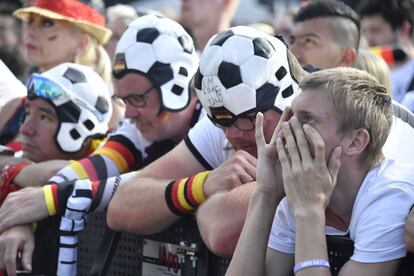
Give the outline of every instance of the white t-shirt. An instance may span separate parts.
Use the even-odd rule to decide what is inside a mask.
[[[414,141],[414,115],[404,107],[397,103],[393,102],[393,111],[394,115],[393,122],[389,135],[383,148],[383,152],[386,159],[395,160],[399,162],[410,163],[414,164],[414,148],[412,145],[412,141]]]
[[[185,139],[185,143],[193,154],[204,167],[209,170],[216,168],[227,160],[235,150],[228,141],[225,136],[223,130],[215,126],[207,116],[201,120],[190,130],[188,135]]]
[[[25,86],[18,80],[4,63],[0,59],[0,109],[9,101],[15,98],[23,97],[27,95],[27,91]]]
[[[351,220],[348,231],[355,247],[354,252],[351,259],[358,262],[369,263],[383,262],[404,257],[406,252],[403,236],[404,225],[410,209],[414,202],[414,166],[399,164],[393,161],[386,160],[369,172],[362,183],[354,203]],[[285,197],[280,203],[276,211],[268,244],[270,248],[289,254],[293,254],[295,249],[295,220]],[[328,235],[345,235],[346,233],[328,226],[324,229]]]
[[[407,62],[402,65],[395,68],[390,72],[390,79],[392,88],[392,98],[398,102],[402,102],[405,96],[411,81],[413,79],[414,73],[414,57]]]

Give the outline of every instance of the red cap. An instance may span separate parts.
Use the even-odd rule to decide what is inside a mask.
[[[51,19],[67,21],[82,29],[97,39],[100,44],[106,44],[112,33],[109,29],[105,28],[105,18],[93,8],[77,0],[36,0],[32,5],[16,10],[13,14],[17,17],[23,20],[27,20],[30,13],[37,14]]]

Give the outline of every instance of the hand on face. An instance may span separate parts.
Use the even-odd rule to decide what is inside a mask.
[[[282,123],[282,130],[286,143],[286,147],[279,136],[276,142],[277,150],[282,168],[284,187],[288,201],[295,215],[304,214],[309,211],[320,211],[324,212],[330,200],[334,188],[336,184],[336,179],[340,164],[341,147],[336,147],[332,152],[327,163],[325,156],[325,144],[322,138],[315,128],[307,124],[302,127],[296,117],[292,117],[291,121]],[[312,155],[310,147],[314,148],[314,155]]]
[[[257,178],[257,188],[266,191],[264,192],[274,191],[280,195],[284,194],[284,189],[282,183],[281,169],[276,148],[276,138],[278,137],[281,130],[281,123],[287,121],[291,115],[291,109],[287,106],[274,131],[269,143],[266,143],[264,135],[263,124],[263,114],[258,112],[256,119],[256,141],[258,153]]]
[[[29,187],[13,193],[9,194],[0,209],[0,233],[2,233],[7,229],[14,226],[19,225],[36,222],[47,217],[48,216],[48,212],[44,198],[43,188],[39,187]]]
[[[24,270],[31,271],[32,256],[34,249],[34,237],[33,232],[30,225],[24,225],[20,226],[17,226],[7,230],[0,235],[0,269],[6,269],[8,274],[8,275],[12,276],[16,275],[17,256],[17,252],[20,251],[21,253],[21,265]]]
[[[223,191],[228,191],[233,189],[243,184],[254,181],[256,178],[256,165],[257,161],[255,157],[244,151],[238,151],[230,157],[227,161],[209,173],[204,185],[204,193],[207,198],[212,195],[218,192]]]

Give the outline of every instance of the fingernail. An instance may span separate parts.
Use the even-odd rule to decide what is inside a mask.
[[[282,125],[282,127],[286,128],[290,127],[289,126],[288,122],[283,122]]]

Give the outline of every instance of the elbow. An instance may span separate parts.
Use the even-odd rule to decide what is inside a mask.
[[[124,230],[125,225],[122,223],[126,221],[124,220],[123,220],[121,215],[119,213],[118,208],[116,202],[114,204],[114,200],[111,200],[107,211],[106,222],[109,228],[116,231],[124,231],[125,229]]]
[[[197,214],[197,222],[199,229],[201,235],[204,242],[211,252],[216,255],[223,256],[231,256],[235,250],[240,233],[239,229],[236,227],[234,227],[227,222],[223,221],[217,221],[217,215],[215,219],[211,216],[216,216],[210,212],[212,210],[205,210],[204,211],[202,207]]]
[[[225,257],[232,256],[236,247],[237,243],[237,239],[235,239],[230,235],[222,235],[223,232],[213,231],[209,237],[205,240],[204,241],[211,252],[216,255]],[[230,236],[229,238],[226,238],[226,236]]]

